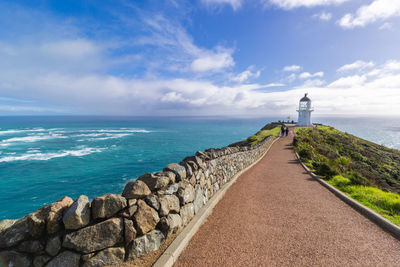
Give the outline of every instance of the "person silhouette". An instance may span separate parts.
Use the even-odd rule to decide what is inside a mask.
[[[286,136],[288,136],[289,130],[289,128],[287,126],[285,130]]]

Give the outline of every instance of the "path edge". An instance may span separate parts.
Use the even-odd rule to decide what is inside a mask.
[[[333,186],[329,184],[320,177],[312,172],[301,160],[300,157],[296,151],[294,151],[297,158],[300,163],[305,170],[309,174],[322,185],[325,187],[341,200],[350,206],[365,217],[373,222],[384,230],[389,233],[397,239],[400,240],[400,227],[390,221],[374,211],[366,206],[358,202]]]
[[[182,252],[186,247],[195,233],[199,230],[201,226],[212,212],[214,208],[223,197],[227,191],[236,181],[240,176],[263,159],[275,142],[281,138],[277,137],[271,144],[260,158],[250,165],[236,174],[231,180],[224,185],[222,187],[200,210],[193,218],[190,222],[163,253],[153,265],[153,267],[171,267],[177,260]]]

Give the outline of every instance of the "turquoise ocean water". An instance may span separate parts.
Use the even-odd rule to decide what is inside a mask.
[[[212,147],[221,147],[246,138],[254,133],[267,123],[280,118],[237,119],[219,118],[185,118],[181,117],[167,118],[94,117],[0,117],[0,208],[0,220],[7,218],[18,218],[66,195],[74,199],[83,193],[91,198],[107,193],[120,193],[127,181],[134,179],[145,172],[159,171],[168,163],[177,162],[197,151]],[[363,118],[359,119],[331,118],[317,118],[313,121],[328,124],[371,141],[391,147],[400,149],[400,120],[396,119]]]

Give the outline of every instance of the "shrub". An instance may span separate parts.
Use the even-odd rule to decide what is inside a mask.
[[[301,159],[312,159],[313,153],[313,148],[310,144],[306,143],[301,143],[298,147],[298,153]]]
[[[349,165],[350,164],[350,160],[346,157],[342,156],[338,158],[337,161],[337,162],[340,166],[345,167]]]
[[[350,179],[344,177],[340,175],[337,175],[335,176],[329,180],[329,183],[332,185],[337,187],[341,189],[342,188],[346,186],[351,184],[351,183]]]
[[[338,172],[326,163],[324,161],[323,163],[313,162],[313,166],[315,170],[315,173],[319,175],[323,176],[329,179],[330,178],[336,175],[338,175]]]
[[[351,182],[352,185],[361,185],[368,186],[372,184],[367,180],[367,179],[355,172],[351,172],[349,176],[349,178]]]

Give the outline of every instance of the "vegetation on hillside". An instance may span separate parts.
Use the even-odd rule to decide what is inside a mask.
[[[273,122],[266,125],[259,131],[255,134],[247,138],[246,140],[231,144],[231,145],[228,146],[253,146],[259,143],[269,136],[274,136],[274,137],[278,136],[282,125],[281,123],[277,123]]]
[[[330,126],[320,126],[312,128],[296,128],[297,135],[294,139],[294,146],[301,159],[312,171],[325,179],[331,184],[361,203],[373,209],[390,220],[400,225],[400,151],[388,148],[339,131]]]

